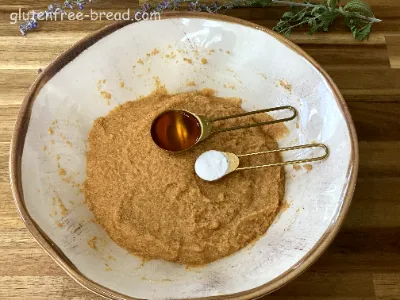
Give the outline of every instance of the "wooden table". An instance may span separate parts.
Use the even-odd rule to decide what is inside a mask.
[[[346,30],[342,22],[337,23],[330,33],[309,36],[300,31],[293,34],[291,39],[314,57],[327,70],[339,87],[347,102],[356,126],[360,143],[360,169],[356,191],[350,211],[338,236],[322,257],[301,276],[269,297],[273,299],[340,299],[345,300],[400,299],[400,4],[399,0],[368,0],[374,12],[383,22],[374,26],[374,32],[368,42],[356,42]],[[9,15],[20,7],[24,9],[39,9],[49,4],[50,0],[2,0],[0,4],[0,299],[99,299],[69,278],[35,242],[18,216],[9,187],[8,165],[9,147],[13,126],[21,103],[26,92],[37,75],[39,68],[43,68],[66,48],[91,32],[109,23],[105,21],[75,21],[42,23],[40,31],[30,34],[26,39],[20,36],[16,25],[10,25]],[[230,15],[246,19],[270,28],[276,23],[283,9],[275,8],[245,8],[229,11]],[[99,0],[90,7],[104,11],[122,11],[128,7],[135,8],[137,1],[119,0]]]

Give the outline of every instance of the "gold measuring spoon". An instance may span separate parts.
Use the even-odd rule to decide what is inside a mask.
[[[323,144],[308,144],[306,145],[302,145],[258,152],[239,155],[232,153],[213,150],[207,151],[200,155],[195,162],[195,173],[202,179],[208,181],[215,181],[235,171],[277,166],[310,162],[322,160],[329,156],[329,150],[327,146]],[[239,167],[240,163],[240,158],[270,153],[283,152],[307,148],[320,148],[324,149],[324,154],[321,156],[283,162],[264,164],[265,165],[247,166]]]
[[[198,115],[185,110],[169,110],[162,113],[155,118],[151,127],[151,135],[154,142],[162,149],[172,152],[178,152],[190,149],[193,146],[209,137],[212,134],[229,131],[258,126],[267,125],[288,121],[293,119],[297,116],[297,112],[295,108],[291,106],[284,106],[259,110],[240,114],[216,118],[208,118],[202,115]],[[280,110],[290,110],[293,114],[289,117],[270,121],[254,123],[225,128],[213,129],[212,123],[219,121],[274,111],[278,111]]]

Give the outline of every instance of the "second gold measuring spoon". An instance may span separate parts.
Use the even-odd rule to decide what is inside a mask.
[[[306,145],[302,145],[296,146],[263,151],[238,155],[233,153],[213,150],[205,152],[198,157],[195,163],[195,172],[200,178],[206,181],[215,181],[235,171],[255,169],[268,167],[289,165],[290,164],[298,164],[323,160],[329,156],[329,150],[327,146],[323,144],[308,144]],[[281,162],[261,164],[261,165],[240,166],[240,158],[265,154],[290,151],[302,149],[310,149],[313,148],[318,148],[323,149],[324,153],[319,156],[314,156],[309,158],[305,158]]]

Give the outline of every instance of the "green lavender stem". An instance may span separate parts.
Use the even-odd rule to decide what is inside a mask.
[[[314,4],[306,3],[298,3],[290,1],[284,1],[276,0],[272,0],[272,3],[277,3],[289,6],[296,6],[303,7],[314,8],[315,6]]]
[[[315,4],[307,3],[301,3],[289,1],[273,0],[272,1],[272,3],[285,5],[288,6],[293,6],[311,8],[315,8],[316,6]],[[358,14],[356,14],[356,17],[362,20],[364,20],[373,23],[378,23],[382,21],[382,20],[377,18],[371,17],[366,17],[362,15]]]
[[[357,14],[356,13],[356,17],[362,20],[363,20],[373,23],[377,23],[382,22],[382,20],[377,18],[371,17],[367,17]]]

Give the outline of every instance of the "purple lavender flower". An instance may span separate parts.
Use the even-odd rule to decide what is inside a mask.
[[[188,10],[191,11],[195,11],[196,9],[196,3],[194,2],[190,2],[189,5]]]
[[[218,5],[216,1],[215,2],[211,4],[207,7],[207,11],[210,13],[215,13],[221,8]]]
[[[142,12],[146,12],[150,10],[151,9],[151,5],[148,3],[144,3],[146,4],[143,4],[142,8]]]
[[[38,27],[37,21],[35,19],[31,19],[25,23],[20,25],[20,30],[21,34],[25,36],[27,33],[27,31],[34,29]]]
[[[25,36],[27,33],[27,31],[25,27],[24,28],[24,24],[21,24],[20,27],[20,31],[23,36]]]
[[[160,10],[164,10],[168,9],[170,5],[170,1],[168,0],[164,0],[158,4],[157,9]]]
[[[29,22],[32,29],[34,29],[38,27],[38,23],[37,23],[36,19],[31,19]]]
[[[82,10],[83,9],[86,2],[83,0],[77,0],[74,2],[76,6],[77,6],[79,10]]]
[[[64,3],[64,7],[66,8],[73,9],[74,8],[72,4],[71,4],[69,0],[65,0]]]

